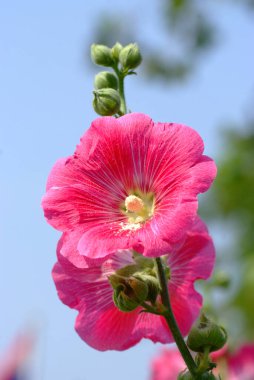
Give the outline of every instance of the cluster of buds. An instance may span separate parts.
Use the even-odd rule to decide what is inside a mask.
[[[96,113],[103,116],[109,116],[113,115],[120,116],[125,113],[124,107],[123,90],[123,81],[126,75],[136,74],[133,70],[139,66],[142,60],[142,57],[138,46],[135,42],[123,47],[118,41],[112,48],[110,48],[104,45],[94,44],[91,47],[91,57],[94,63],[101,66],[112,68],[114,72],[104,71],[99,72],[95,77],[93,94],[94,94],[93,106]]]
[[[118,309],[124,312],[129,312],[135,310],[137,307],[142,306],[146,309],[147,301],[151,306],[156,304],[157,298],[160,292],[160,287],[153,259],[143,257],[139,254],[133,252],[133,256],[134,264],[128,265],[115,271],[115,273],[109,276],[109,280],[112,287],[114,289],[113,298],[115,304]],[[167,277],[170,277],[169,270],[170,269],[165,266],[164,270]]]

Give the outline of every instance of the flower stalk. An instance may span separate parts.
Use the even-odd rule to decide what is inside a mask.
[[[119,114],[123,115],[127,113],[127,108],[125,96],[124,85],[124,81],[125,77],[124,73],[120,70],[118,68],[116,64],[113,68],[117,76],[118,80],[118,91],[120,96],[121,102],[121,104]]]
[[[183,338],[179,329],[172,310],[168,289],[167,282],[164,271],[161,259],[160,257],[155,259],[161,290],[161,296],[162,302],[165,308],[163,315],[174,338],[178,348],[190,372],[194,379],[196,379],[197,367],[191,355]]]

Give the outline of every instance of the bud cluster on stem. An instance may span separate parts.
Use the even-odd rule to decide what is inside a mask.
[[[112,116],[110,115],[120,116],[127,113],[124,91],[124,79],[127,75],[136,74],[134,70],[140,65],[142,58],[138,45],[135,42],[123,47],[118,41],[112,48],[110,48],[104,45],[96,44],[91,45],[91,57],[94,63],[101,66],[112,68],[114,72],[102,71],[95,76],[94,87],[95,87],[93,105],[95,112],[103,116]]]

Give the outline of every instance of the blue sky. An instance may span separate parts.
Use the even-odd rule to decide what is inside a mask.
[[[57,297],[51,277],[51,269],[55,261],[55,249],[59,233],[46,224],[40,205],[48,173],[56,160],[72,153],[82,134],[96,116],[91,106],[93,78],[94,73],[85,59],[84,53],[93,41],[93,32],[97,18],[103,11],[112,9],[117,14],[127,11],[132,18],[141,43],[148,38],[163,47],[164,40],[158,14],[159,2],[136,1],[122,2],[116,0],[91,2],[77,0],[72,2],[56,0],[40,2],[15,0],[10,2],[1,1],[0,24],[0,109],[0,138],[1,206],[0,235],[1,251],[0,284],[1,309],[0,318],[0,350],[7,346],[15,332],[31,324],[38,327],[39,339],[32,363],[33,379],[40,380],[59,379],[63,380],[118,379],[148,379],[149,360],[154,354],[159,346],[146,341],[123,353],[113,352],[99,353],[82,342],[73,329],[76,312],[61,304]],[[254,56],[250,51],[250,43],[254,36],[253,15],[243,8],[230,5],[213,5],[209,2],[210,16],[220,24],[221,38],[218,48],[204,57],[195,75],[185,86],[168,87],[164,84],[149,83],[143,79],[141,67],[139,76],[129,78],[126,88],[129,107],[134,111],[148,113],[155,121],[174,121],[189,125],[197,129],[204,139],[207,154],[217,157],[224,151],[219,127],[228,121],[241,122],[245,120],[248,100],[253,94],[253,78]]]

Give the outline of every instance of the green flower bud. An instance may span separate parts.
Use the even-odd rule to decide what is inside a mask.
[[[112,54],[113,57],[116,62],[118,62],[119,58],[119,55],[123,47],[118,41],[112,48],[111,50]]]
[[[114,291],[113,300],[118,309],[124,312],[129,312],[134,310],[139,306],[139,302],[134,298],[129,297],[126,293],[127,293],[127,287],[124,285],[119,285],[119,287]]]
[[[139,66],[142,60],[142,58],[138,45],[135,43],[131,43],[123,48],[120,52],[119,56],[119,60],[121,64],[124,71],[126,71],[134,69],[138,66]]]
[[[134,277],[125,278],[116,274],[112,274],[109,278],[110,283],[114,289],[113,299],[115,304],[121,311],[128,312],[134,310],[146,300],[148,293],[148,289],[147,284]]]
[[[119,93],[115,90],[111,88],[105,88],[103,89],[99,89],[93,92],[94,94],[93,106],[95,111],[96,112],[100,115],[105,116],[110,116],[116,114],[120,109],[120,104],[121,102]]]
[[[112,88],[116,90],[118,89],[118,80],[115,74],[105,71],[101,71],[103,72],[99,72],[95,77],[94,84],[95,89],[110,88]]]
[[[215,324],[215,323],[211,322],[208,318],[203,315],[198,323],[194,325],[190,332],[187,340],[187,344],[192,351],[197,352],[204,352],[205,348],[208,347],[210,352],[216,351],[223,347],[227,340],[227,334],[224,328]]]
[[[91,57],[94,63],[98,65],[109,67],[112,67],[114,64],[115,63],[112,55],[111,49],[104,45],[94,44],[92,44],[91,47]]]

